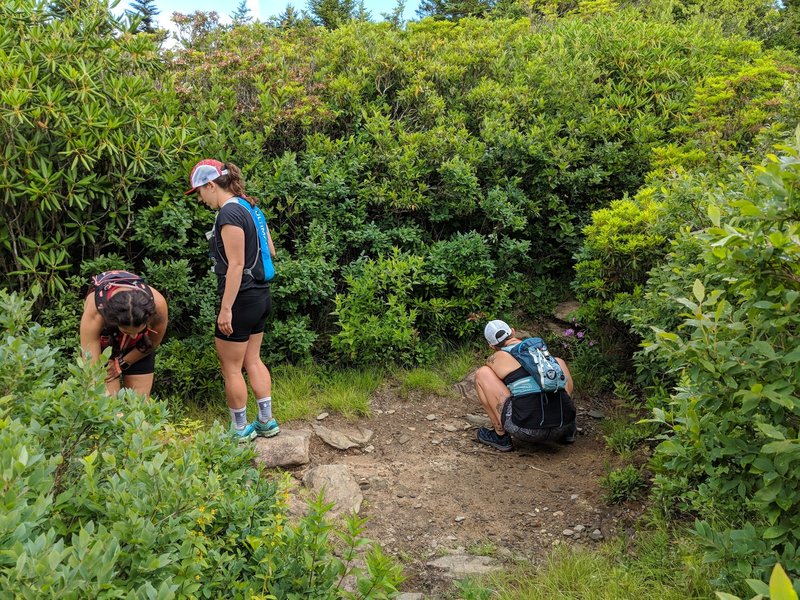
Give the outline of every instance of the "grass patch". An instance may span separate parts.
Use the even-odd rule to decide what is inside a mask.
[[[431,369],[423,368],[415,368],[400,375],[400,380],[401,386],[400,390],[402,395],[407,397],[410,392],[415,391],[423,393],[433,393],[439,395],[447,395],[447,386],[445,381],[439,373]]]
[[[473,347],[465,346],[454,350],[454,351],[443,356],[439,370],[446,384],[451,385],[462,380],[474,369],[480,364],[483,364],[484,360],[478,354]]]
[[[319,393],[321,402],[324,406],[340,413],[349,418],[370,414],[369,398],[381,383],[381,376],[377,371],[371,370],[363,371],[351,370],[334,371],[329,378],[322,383]]]
[[[272,393],[273,401],[273,412],[280,421],[285,421],[304,418],[310,416],[318,411],[321,407],[316,396],[319,384],[319,373],[317,368],[312,365],[280,365],[271,370],[273,385]]]
[[[497,547],[495,543],[490,540],[485,540],[480,542],[476,542],[469,545],[466,550],[468,554],[475,556],[487,556],[492,557],[497,554]]]
[[[621,542],[611,542],[589,549],[561,545],[551,553],[546,564],[541,568],[525,565],[478,580],[467,581],[459,585],[460,597],[466,600],[532,600],[617,600],[625,598],[658,598],[662,600],[683,600],[713,597],[713,590],[708,582],[713,578],[709,566],[703,563],[699,549],[688,539],[676,539],[665,530],[638,533],[632,548]]]

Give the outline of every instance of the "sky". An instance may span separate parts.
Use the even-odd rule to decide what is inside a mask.
[[[221,4],[218,0],[156,0],[155,4],[159,11],[158,20],[160,27],[172,30],[170,19],[173,12],[179,12],[187,14],[197,11],[215,11],[220,15],[222,22],[228,22],[230,17],[237,7],[239,0],[229,0]],[[287,3],[292,4],[297,11],[306,10],[307,0],[246,0],[252,16],[257,19],[264,21],[285,11]],[[381,13],[390,13],[395,6],[397,0],[364,0],[365,8],[370,12],[374,21],[382,20]],[[406,20],[418,18],[415,12],[420,0],[406,0],[404,16]]]

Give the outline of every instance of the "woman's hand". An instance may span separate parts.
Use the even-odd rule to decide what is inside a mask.
[[[112,381],[120,377],[122,370],[120,366],[117,358],[113,358],[108,361],[107,366],[107,376],[105,381],[108,382]]]
[[[220,332],[229,337],[233,332],[232,323],[232,312],[231,308],[222,307],[220,310],[217,321],[218,329],[219,327]]]

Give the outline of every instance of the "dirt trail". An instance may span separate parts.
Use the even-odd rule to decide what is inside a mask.
[[[323,464],[346,464],[361,487],[364,497],[360,515],[370,517],[366,534],[402,561],[409,578],[401,589],[425,593],[427,597],[438,597],[452,587],[448,578],[440,569],[427,564],[432,558],[460,551],[477,553],[479,546],[496,548],[495,560],[524,558],[538,563],[556,543],[596,543],[587,536],[598,528],[605,538],[615,536],[634,516],[635,509],[606,506],[598,481],[614,458],[606,448],[598,431],[600,422],[586,415],[589,409],[611,410],[609,406],[577,396],[578,424],[582,431],[574,445],[537,446],[502,454],[475,441],[476,428],[465,420],[466,414],[483,415],[468,382],[450,397],[427,395],[404,399],[388,384],[372,395],[372,416],[356,423],[375,432],[370,453],[362,449],[334,450],[312,435],[311,463],[293,473],[299,478],[309,468]],[[330,415],[323,425],[335,429],[354,425],[339,415]],[[584,528],[577,538],[564,536],[565,528]],[[298,428],[309,424],[287,423],[287,427]]]

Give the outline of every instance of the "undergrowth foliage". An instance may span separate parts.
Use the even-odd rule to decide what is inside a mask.
[[[688,261],[694,278],[690,295],[675,297],[674,311],[681,323],[668,331],[658,327],[648,343],[643,364],[678,375],[674,394],[654,397],[656,421],[668,428],[665,438],[656,450],[655,464],[661,474],[655,480],[657,493],[668,505],[700,516],[696,528],[712,559],[722,560],[739,577],[764,576],[778,559],[791,574],[800,573],[800,516],[795,508],[800,504],[800,256],[800,129],[790,146],[778,146],[778,153],[745,177],[744,193],[721,197],[707,206],[709,227],[694,232],[687,262],[679,245],[665,268],[680,282]]]
[[[128,393],[106,397],[102,369],[77,361],[64,381],[54,378],[57,350],[46,345],[48,331],[30,321],[31,302],[0,290],[0,515],[0,590],[16,598],[204,598],[386,598],[401,580],[398,568],[362,535],[365,521],[353,516],[344,529],[334,529],[324,516],[330,507],[320,499],[312,504],[307,517],[289,519],[287,480],[267,480],[252,465],[252,451],[232,443],[220,425],[188,436],[169,425],[164,404]],[[355,593],[337,587],[346,576],[355,576]]]

